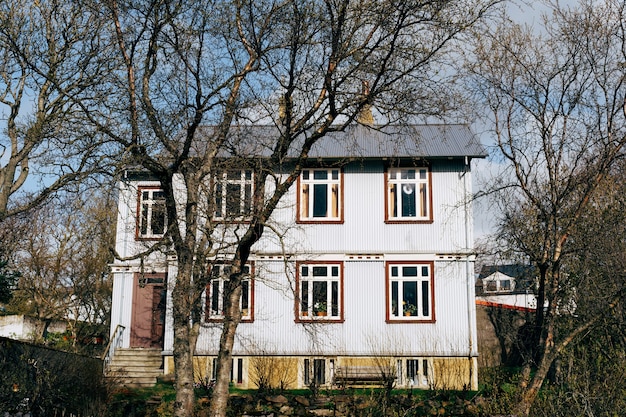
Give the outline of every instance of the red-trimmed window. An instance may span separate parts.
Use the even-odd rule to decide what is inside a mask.
[[[301,174],[298,181],[298,221],[306,223],[309,222],[326,222],[339,223],[343,221],[342,215],[343,209],[342,196],[343,192],[342,188],[343,180],[342,173],[339,168],[334,168],[330,169],[304,169]]]
[[[226,287],[229,283],[229,279],[231,274],[231,266],[227,263],[214,265],[211,271],[210,281],[206,288],[205,295],[205,321],[218,321],[224,319],[224,307],[225,303]],[[242,314],[242,321],[247,322],[253,321],[254,315],[254,280],[252,276],[252,265],[246,265],[243,272],[245,276],[241,283],[242,289],[242,293],[239,306]]]
[[[159,188],[153,187],[139,187],[139,197],[137,223],[137,238],[142,239],[159,239],[164,235],[167,227],[167,221],[165,201],[165,192]]]
[[[327,262],[323,263],[297,263],[298,272],[297,276],[298,290],[296,307],[298,320],[302,321],[309,320],[319,320],[338,321],[343,319],[343,264],[340,262]]]
[[[386,175],[386,184],[387,188],[386,197],[386,221],[392,222],[420,221],[425,222],[432,221],[431,185],[429,168],[424,167],[412,167],[408,168],[388,168]]]
[[[393,322],[418,321],[434,321],[434,310],[433,263],[399,262],[388,262],[386,267],[387,273],[387,295],[388,321]]]

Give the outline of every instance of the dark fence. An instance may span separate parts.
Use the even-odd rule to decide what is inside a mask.
[[[8,415],[29,415],[33,417],[68,417],[72,416],[81,417],[104,415],[107,391],[102,370],[102,361],[99,359],[68,353],[0,337],[0,416]]]

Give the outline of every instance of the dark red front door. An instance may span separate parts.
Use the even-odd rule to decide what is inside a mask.
[[[166,298],[165,283],[165,274],[135,274],[135,280],[133,302],[133,309],[131,327],[131,347],[159,348],[163,346],[163,342],[165,315],[165,302]]]

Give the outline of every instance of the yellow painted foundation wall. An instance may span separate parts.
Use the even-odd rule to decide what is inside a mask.
[[[241,374],[242,378],[240,383],[235,376],[233,383],[236,387],[244,389],[273,388],[294,389],[303,387],[303,357],[255,356],[257,357],[236,357],[232,364],[236,367],[242,366]],[[464,389],[477,390],[478,386],[477,359],[464,357],[446,358],[436,357],[432,359],[433,365],[430,388],[445,390],[460,390]],[[378,367],[385,366],[393,367],[397,358],[389,357],[358,357],[326,357],[334,360],[337,367],[347,366],[356,367]],[[197,383],[211,378],[214,357],[204,356],[196,356],[194,360],[194,377]],[[172,356],[165,356],[164,361],[164,375],[170,375],[174,373],[174,364]],[[236,376],[238,371],[236,368],[233,372]]]
[[[474,390],[478,389],[477,358],[458,357],[460,358],[434,358],[433,363],[434,367],[433,384],[432,388],[440,390],[461,390],[465,389]]]

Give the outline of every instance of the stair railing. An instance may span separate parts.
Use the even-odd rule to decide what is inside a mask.
[[[121,347],[122,343],[125,326],[118,324],[116,327],[114,332],[109,341],[101,358],[103,362],[103,371],[105,375],[108,372],[110,364],[115,354],[116,349]]]

